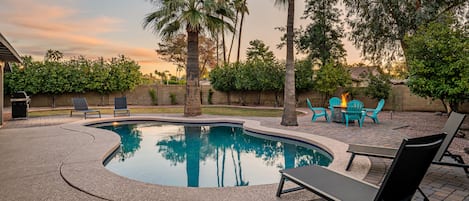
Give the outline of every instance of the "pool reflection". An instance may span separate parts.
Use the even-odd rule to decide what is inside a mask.
[[[328,166],[332,159],[327,153],[312,146],[295,142],[288,143],[281,139],[255,134],[244,133],[243,129],[239,127],[222,126],[212,125],[208,126],[192,125],[176,125],[157,123],[148,124],[125,125],[101,127],[117,132],[121,136],[122,144],[120,151],[105,167],[118,174],[134,179],[151,183],[174,186],[209,187],[244,186],[279,182],[279,169],[296,167],[314,164]]]

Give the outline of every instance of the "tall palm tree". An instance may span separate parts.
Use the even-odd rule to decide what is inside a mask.
[[[233,27],[227,20],[233,20],[233,13],[228,9],[224,1],[214,0],[151,0],[157,5],[157,10],[148,14],[144,19],[143,28],[150,28],[165,39],[170,38],[180,31],[185,30],[187,34],[187,54],[186,77],[186,92],[184,112],[184,116],[196,116],[201,115],[200,87],[199,82],[199,65],[198,38],[199,34],[205,30],[212,34],[218,32],[223,26],[233,32]]]
[[[232,6],[236,13],[235,16],[235,22],[234,20],[235,26],[235,30],[239,21],[238,40],[237,56],[236,60],[237,64],[239,62],[241,43],[242,30],[243,26],[244,18],[245,14],[249,14],[249,10],[248,9],[246,0],[235,0],[232,2]],[[228,56],[228,63],[230,62],[231,54],[234,43],[234,41],[236,34],[233,34],[231,40],[230,49],[229,47]],[[241,15],[241,17],[239,20],[239,15]]]
[[[288,126],[296,126],[298,125],[296,113],[296,106],[295,83],[294,50],[293,42],[294,34],[293,30],[294,24],[294,0],[275,0],[275,5],[284,5],[288,2],[287,27],[287,42],[286,46],[287,51],[286,58],[286,72],[284,94],[284,109],[282,117],[281,125]]]
[[[240,59],[241,42],[242,32],[244,21],[245,14],[249,14],[249,10],[248,9],[246,0],[243,0],[243,1],[240,8],[241,16],[240,24],[239,29],[238,42],[237,57],[236,62],[238,63]]]

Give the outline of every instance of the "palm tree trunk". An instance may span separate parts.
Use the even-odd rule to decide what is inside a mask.
[[[284,108],[281,125],[288,126],[298,126],[297,118],[296,114],[295,87],[295,74],[294,70],[293,39],[294,35],[293,31],[294,21],[294,0],[288,0],[288,4],[287,27],[287,45],[286,68],[285,86],[284,95]]]
[[[216,39],[216,65],[218,68],[220,59],[219,57],[220,53],[219,52],[220,47],[219,42],[219,35],[217,32]]]
[[[244,19],[245,14],[243,11],[241,14],[240,25],[239,29],[238,42],[237,57],[236,62],[239,63],[240,57],[241,41],[242,31]],[[244,2],[245,4],[245,1]]]
[[[199,55],[198,50],[198,31],[187,30],[188,37],[187,44],[187,56],[186,79],[186,90],[185,99],[184,116],[188,117],[189,116],[196,116],[201,115],[200,91],[199,78],[199,63],[198,59]]]
[[[234,42],[235,37],[236,35],[234,31],[231,39],[231,41],[230,46],[227,59],[228,59],[228,63],[230,63],[231,54]],[[235,31],[238,23],[238,17],[239,13],[237,10],[235,19],[234,23],[235,27],[234,26]]]
[[[224,24],[221,29],[222,38],[222,42],[223,48],[222,46],[223,56],[223,63],[225,64],[227,63],[226,56],[226,44],[225,37],[224,28]],[[224,19],[222,15],[221,19],[224,21]]]

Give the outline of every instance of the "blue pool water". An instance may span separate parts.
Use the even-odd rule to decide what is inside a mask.
[[[279,170],[281,169],[316,164],[327,166],[331,163],[332,157],[324,151],[314,146],[301,142],[259,134],[244,132],[242,127],[236,125],[218,124],[197,125],[193,124],[177,124],[156,122],[146,123],[100,126],[98,128],[108,129],[119,134],[121,138],[121,147],[113,156],[106,161],[105,167],[116,174],[132,179],[149,183],[171,186],[198,187],[214,187],[243,186],[276,183],[280,178]]]

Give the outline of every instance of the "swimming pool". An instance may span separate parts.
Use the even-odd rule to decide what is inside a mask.
[[[149,183],[171,186],[212,187],[243,186],[274,183],[278,182],[280,175],[277,170],[313,164],[328,166],[333,158],[326,152],[312,145],[292,140],[249,132],[245,132],[240,125],[232,124],[184,124],[153,122],[141,122],[139,123],[99,126],[99,128],[111,130],[119,134],[121,138],[121,148],[105,162],[106,168],[115,173],[132,179]]]

